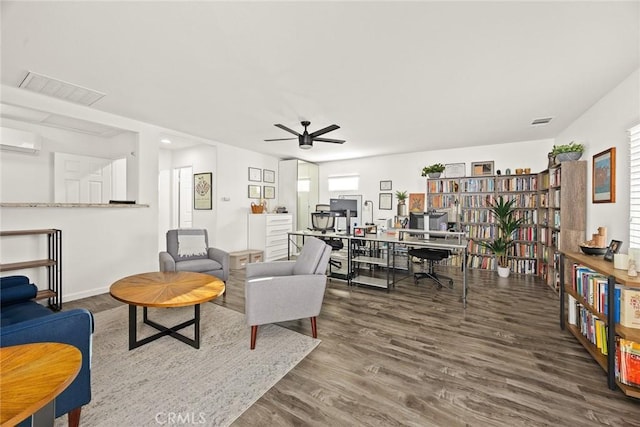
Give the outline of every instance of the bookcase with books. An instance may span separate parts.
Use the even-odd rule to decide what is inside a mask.
[[[539,205],[538,214],[539,220],[538,224],[539,246],[538,256],[539,274],[548,286],[559,292],[560,286],[560,251],[567,252],[580,252],[579,245],[585,241],[586,217],[586,183],[587,161],[569,161],[553,166],[537,175],[540,187],[538,194]]]
[[[427,180],[427,205],[429,209],[450,210],[456,212],[457,229],[466,233],[469,240],[468,247],[467,266],[471,268],[488,269],[495,269],[495,257],[485,248],[478,243],[495,237],[496,229],[489,206],[498,197],[502,196],[507,200],[515,199],[516,215],[525,219],[523,227],[519,231],[509,255],[509,266],[514,273],[538,274],[538,239],[539,231],[537,226],[538,208],[538,174],[527,174],[525,175],[484,176],[431,179]]]
[[[611,390],[618,388],[629,396],[640,400],[640,277],[629,277],[626,270],[615,270],[612,263],[604,260],[602,256],[595,257],[576,252],[563,252],[560,256],[560,274],[562,286],[560,288],[560,327],[570,332],[588,352],[607,374],[607,384]]]

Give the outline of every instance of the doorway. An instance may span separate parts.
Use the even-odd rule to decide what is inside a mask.
[[[191,228],[193,224],[193,212],[192,208],[193,192],[193,187],[192,183],[193,177],[193,170],[192,166],[187,166],[174,169],[174,192],[176,203],[174,206],[175,212],[174,219],[175,217],[174,225],[178,228]]]

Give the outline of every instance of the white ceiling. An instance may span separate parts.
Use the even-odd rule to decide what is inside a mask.
[[[640,66],[640,2],[479,2],[368,2],[358,1],[336,2],[190,2],[1,2],[1,82],[15,88],[30,70],[107,94],[90,107],[217,141],[286,158],[295,157],[314,162],[407,152],[552,138]],[[335,123],[342,128],[323,136],[348,140],[342,145],[315,142],[312,150],[299,150],[296,141],[265,143],[263,139],[293,136],[273,126],[277,122],[299,131],[302,118],[311,121],[310,132]],[[531,127],[532,119],[554,117],[548,126]]]

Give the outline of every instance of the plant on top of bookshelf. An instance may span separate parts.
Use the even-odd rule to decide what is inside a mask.
[[[521,227],[524,220],[523,217],[515,218],[515,209],[514,205],[517,199],[512,199],[507,201],[501,196],[490,204],[490,208],[496,223],[496,233],[497,237],[491,241],[478,241],[479,244],[494,253],[498,268],[498,273],[500,277],[508,277],[509,273],[508,260],[508,253],[513,244],[513,237],[516,231]]]
[[[430,178],[439,178],[441,173],[445,170],[445,166],[440,163],[436,163],[429,166],[425,166],[422,170],[422,172],[421,176],[423,177],[427,176]]]
[[[580,159],[585,148],[583,144],[572,141],[571,143],[567,144],[558,145],[554,145],[552,149],[551,154],[556,160],[558,162],[577,160]]]

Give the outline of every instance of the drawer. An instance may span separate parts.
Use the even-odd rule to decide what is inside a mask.
[[[267,238],[271,236],[286,236],[288,232],[292,231],[291,224],[277,224],[279,225],[274,225],[266,227],[266,234]]]
[[[290,215],[281,215],[283,216],[275,215],[271,215],[266,218],[266,223],[267,229],[269,226],[276,225],[276,226],[283,225],[289,225],[289,227],[292,223],[292,216]]]
[[[265,251],[265,259],[268,260],[286,259],[288,254],[287,253],[287,247],[281,247],[277,246],[279,247],[267,247]]]
[[[282,234],[278,235],[272,236],[267,236],[265,242],[265,246],[268,247],[279,246],[283,246],[286,250],[288,239],[288,235],[286,234]]]

